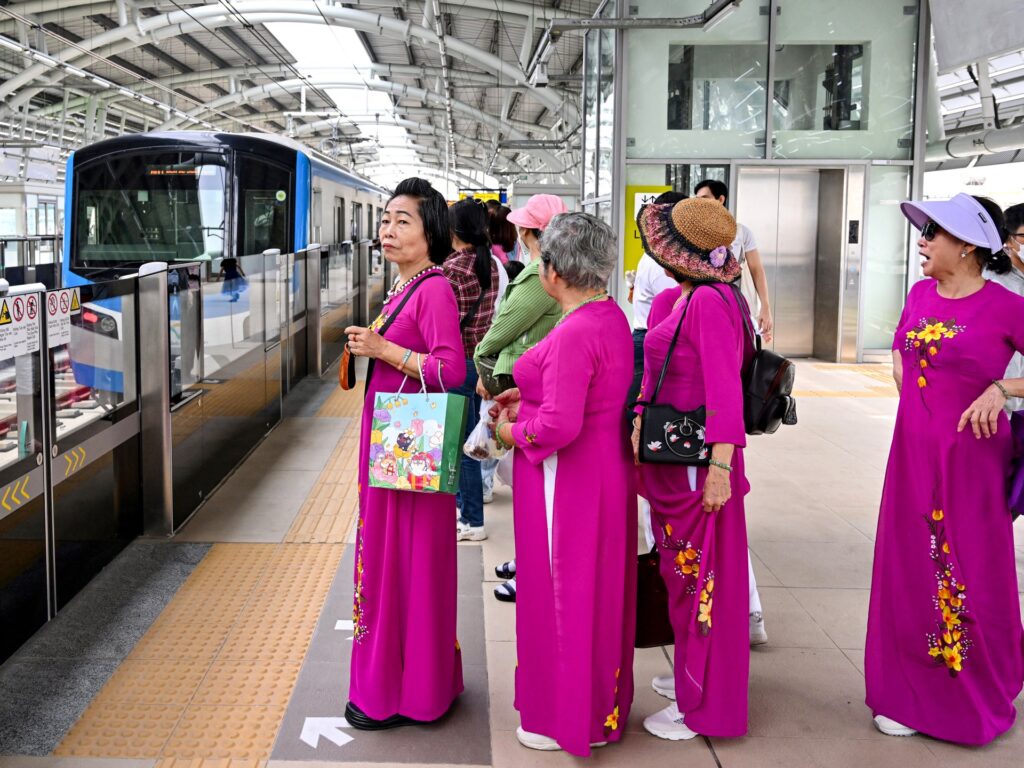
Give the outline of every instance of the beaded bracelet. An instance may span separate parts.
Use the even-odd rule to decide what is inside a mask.
[[[718,468],[723,469],[731,473],[733,469],[730,465],[719,461],[713,458],[709,459],[709,464]]]
[[[993,380],[992,384],[996,386],[1001,392],[1005,399],[1010,400],[1011,396],[1002,383],[998,380]]]
[[[501,436],[500,433],[501,426],[512,423],[506,420],[498,423],[495,427],[495,440],[499,447],[505,450],[510,450],[515,446],[506,442]]]
[[[404,369],[410,358],[412,354],[412,349],[407,349],[400,364],[399,369],[400,371]]]

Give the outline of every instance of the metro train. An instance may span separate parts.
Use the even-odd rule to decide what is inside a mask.
[[[271,248],[283,253],[298,252],[313,243],[332,246],[375,239],[387,193],[386,189],[329,161],[292,140],[267,134],[239,134],[185,131],[131,134],[79,148],[67,160],[64,253],[62,271],[63,287],[83,286],[136,271],[144,262],[207,262],[207,281],[246,261],[249,269],[261,270],[259,255]],[[88,304],[85,311],[73,318],[72,334],[89,334],[88,343],[72,344],[72,362],[77,382],[112,392],[124,392],[123,364],[119,343],[123,333],[120,299],[101,299]],[[204,348],[234,339],[238,317],[245,316],[249,303],[246,277],[234,285],[242,290],[203,291]],[[386,266],[377,251],[368,271],[347,269],[347,280],[383,283]],[[367,287],[354,284],[349,287],[356,292]]]

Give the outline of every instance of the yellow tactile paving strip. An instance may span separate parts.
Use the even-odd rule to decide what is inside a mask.
[[[353,389],[346,391],[339,388],[335,389],[323,404],[317,413],[317,416],[326,417],[347,417],[358,419],[362,411],[364,396],[364,384],[360,380]],[[336,376],[336,371],[332,368],[327,375]]]
[[[356,472],[359,448],[358,443],[360,431],[359,414],[356,413],[307,497],[285,538],[285,542],[344,542],[356,517],[358,504]]]
[[[322,606],[342,554],[343,544],[216,544],[54,752],[61,756],[137,758],[163,758],[159,768],[257,768],[269,756]]]

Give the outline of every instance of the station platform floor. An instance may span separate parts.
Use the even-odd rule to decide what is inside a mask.
[[[581,762],[564,754],[526,750],[514,739],[518,718],[513,706],[515,607],[493,599],[494,566],[513,555],[510,489],[499,486],[486,512],[489,539],[459,546],[459,636],[463,646],[466,692],[441,724],[380,733],[353,731],[343,720],[351,639],[352,550],[360,390],[344,394],[330,373],[323,381],[305,381],[286,402],[286,418],[173,540],[135,541],[59,615],[0,667],[0,768],[324,768],[328,766],[560,766]],[[863,702],[863,649],[875,521],[897,401],[887,365],[845,366],[798,362],[799,425],[752,441],[746,455],[753,490],[747,499],[748,527],[769,642],[752,650],[748,737],[665,742],[643,732],[642,718],[667,704],[648,685],[653,676],[669,673],[671,654],[659,649],[637,651],[635,667],[637,693],[623,743],[594,751],[594,765],[684,765],[690,768],[801,767],[912,768],[945,765],[1019,768],[1024,750],[1024,722],[986,748],[961,748],[924,737],[892,738],[877,733]],[[1024,586],[1024,523],[1015,530],[1019,579]]]

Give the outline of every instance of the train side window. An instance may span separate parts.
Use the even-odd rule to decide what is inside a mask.
[[[292,172],[276,163],[238,154],[239,206],[238,241],[241,245],[240,255],[255,255],[272,248],[280,249],[283,254],[290,251],[294,205],[292,198]]]
[[[352,206],[351,233],[351,239],[354,243],[358,243],[361,239],[361,229],[363,205],[360,203],[353,203]]]
[[[335,234],[334,243],[342,243],[345,239],[345,198],[335,197]]]
[[[374,228],[374,206],[371,204],[367,206],[367,231],[366,238],[372,240],[377,238],[378,230]]]
[[[310,243],[322,243],[323,205],[323,198],[321,189],[313,187],[310,208],[311,221],[310,238]]]

